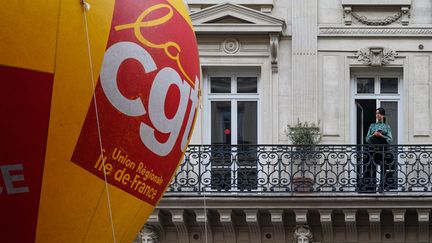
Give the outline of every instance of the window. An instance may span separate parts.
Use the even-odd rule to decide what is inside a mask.
[[[215,145],[211,155],[211,173],[212,189],[219,190],[249,190],[257,188],[257,156],[256,145],[258,141],[259,88],[258,75],[250,75],[250,73],[231,75],[209,75],[207,88],[208,125],[211,145]]]
[[[383,77],[378,76],[374,77],[357,77],[356,80],[356,94],[360,95],[365,94],[399,94],[399,78],[397,77]]]
[[[231,77],[211,77],[210,79],[211,93],[231,93]]]
[[[393,135],[393,142],[398,143],[398,138],[400,122],[398,117],[400,112],[399,110],[401,97],[400,92],[400,78],[396,76],[373,75],[367,76],[359,76],[355,78],[355,93],[354,97],[355,101],[355,105],[354,110],[356,110],[357,116],[356,120],[357,124],[356,129],[356,143],[363,144],[369,125],[375,121],[375,109],[378,107],[382,107],[386,109],[386,115],[387,123],[391,126]]]
[[[257,77],[237,77],[237,93],[257,93]]]
[[[380,81],[380,89],[382,94],[397,94],[398,92],[398,78],[381,78]]]
[[[394,145],[400,143],[399,134],[403,131],[401,128],[401,123],[402,91],[401,79],[402,73],[398,76],[384,75],[377,73],[375,75],[369,74],[358,76],[354,78],[353,93],[353,111],[352,116],[353,120],[352,129],[353,140],[358,144],[366,144],[365,140],[370,124],[376,123],[375,109],[382,106],[386,111],[386,122],[390,125],[392,132]],[[388,183],[393,182],[398,180],[398,175],[395,171],[395,164],[388,164],[387,161],[385,166],[377,167],[376,171],[377,177],[370,176],[370,171],[371,157],[372,155],[366,153],[363,155],[357,156],[356,161],[353,165],[352,171],[350,176],[357,177],[359,189],[364,187],[361,181],[375,179],[379,181],[385,180]],[[393,185],[389,185],[389,189],[397,189]],[[392,157],[397,158],[397,153]]]
[[[210,122],[209,126],[210,132],[210,142],[213,144],[257,144],[258,134],[258,102],[259,98],[258,89],[258,76],[246,75],[222,75],[220,76],[209,76],[209,82],[208,99],[210,111]]]
[[[360,94],[371,94],[375,93],[375,82],[374,78],[358,78],[357,81],[357,93]]]

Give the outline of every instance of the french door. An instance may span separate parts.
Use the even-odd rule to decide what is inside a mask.
[[[355,130],[355,140],[357,144],[364,144],[368,129],[371,124],[376,122],[375,114],[376,108],[381,107],[385,109],[386,113],[386,122],[390,125],[392,132],[392,144],[397,144],[401,141],[399,136],[401,128],[400,110],[402,109],[401,92],[401,79],[397,76],[388,76],[373,75],[369,76],[359,76],[354,78],[354,118],[355,126],[353,126]],[[393,151],[390,147],[389,152],[385,154],[393,159],[383,166],[377,166],[376,170],[376,177],[378,181],[383,181],[384,185],[387,189],[396,189],[397,176],[397,151]],[[363,156],[358,156],[356,168],[357,173],[351,175],[356,177],[360,186],[362,178],[368,180],[374,179],[372,178],[364,178],[370,170],[366,165],[372,165],[370,160],[374,153],[371,151],[364,151]]]
[[[258,142],[258,112],[259,108],[258,77],[245,75],[232,75],[228,76],[209,76],[209,92],[207,97],[210,117],[209,121],[210,141],[213,146],[211,156],[211,173],[212,189],[221,190],[249,190],[256,189],[257,185],[257,151],[255,146]]]
[[[382,106],[386,111],[386,119],[391,128],[393,137],[393,144],[401,143],[399,136],[399,134],[401,127],[400,111],[402,107],[401,96],[401,81],[399,77],[395,76],[360,76],[355,78],[354,83],[355,90],[354,95],[354,120],[355,126],[353,126],[354,130],[355,140],[357,144],[364,144],[364,139],[367,133],[370,124],[375,122],[375,109]]]

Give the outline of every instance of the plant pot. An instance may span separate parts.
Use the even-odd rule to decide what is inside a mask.
[[[313,178],[305,177],[294,177],[293,180],[293,188],[295,192],[312,192],[313,190],[314,180]]]

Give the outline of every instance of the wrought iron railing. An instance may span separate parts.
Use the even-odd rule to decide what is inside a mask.
[[[380,192],[432,192],[432,145],[329,145],[307,146],[277,145],[189,145],[185,157],[167,191],[166,196],[191,193],[211,192],[215,194],[222,193],[245,193],[249,192],[270,193],[293,193],[346,192],[357,193]]]

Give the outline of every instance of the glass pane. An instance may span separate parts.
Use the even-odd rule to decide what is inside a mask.
[[[237,93],[257,93],[257,77],[238,77],[237,80]]]
[[[257,144],[257,101],[238,101],[238,112],[237,123],[238,129],[237,127],[238,133],[238,144]]]
[[[374,78],[357,78],[357,92],[358,94],[365,93],[369,94],[372,93],[373,95],[374,91]]]
[[[210,78],[211,88],[211,93],[231,93],[231,78],[229,77],[212,77]]]
[[[238,189],[241,190],[251,190],[257,188],[257,163],[258,159],[257,152],[257,147],[253,145],[257,143],[257,101],[238,101],[238,106],[237,108],[238,112],[237,117],[238,129],[238,138],[237,159],[239,167],[237,171]]]
[[[390,127],[392,132],[393,138],[393,144],[397,144],[398,136],[398,128],[397,130],[398,124],[398,102],[396,101],[381,101],[381,107],[385,109],[386,113],[385,118],[386,116],[386,122]]]
[[[231,143],[231,101],[211,101],[211,142],[214,147],[212,147],[211,156],[211,188],[219,191],[222,190],[229,190],[232,184],[231,179],[232,154],[230,145]]]
[[[231,144],[231,101],[212,101],[211,104],[211,144]]]
[[[398,92],[398,78],[381,78],[381,93],[390,93],[397,94]]]
[[[381,171],[380,175],[381,179],[381,183],[384,184],[384,189],[397,189],[398,180],[397,165],[398,157],[397,150],[393,150],[396,148],[388,148],[387,151],[391,151],[393,152],[386,153],[382,156],[382,160],[384,163],[384,167],[382,162],[381,165]],[[389,125],[391,129],[393,139],[392,144],[398,144],[398,101],[381,101],[381,105],[386,111],[386,121]]]

